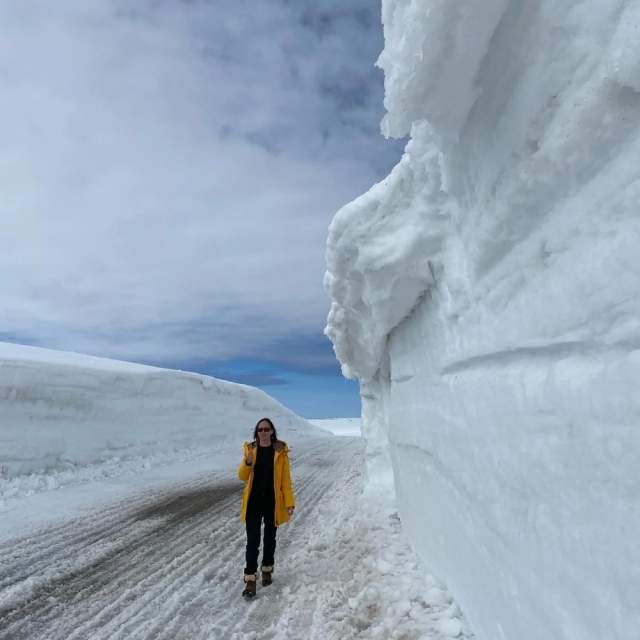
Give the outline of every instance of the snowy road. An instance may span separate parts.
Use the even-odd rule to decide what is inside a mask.
[[[245,536],[238,514],[242,484],[228,473],[198,475],[167,489],[141,492],[129,500],[49,528],[28,537],[0,544],[2,571],[0,575],[0,640],[190,639],[304,638],[434,638],[463,635],[458,609],[433,581],[426,583],[432,601],[423,600],[425,577],[400,538],[398,521],[380,513],[380,525],[356,511],[362,479],[363,447],[360,439],[340,438],[317,441],[293,450],[293,474],[298,506],[292,522],[279,530],[274,585],[259,591],[256,600],[248,603],[240,598]],[[379,591],[371,590],[371,577],[380,575],[379,562],[415,567],[422,594],[412,598],[409,592],[417,586],[405,575],[394,585],[392,570]],[[402,603],[395,615],[387,610],[400,596]],[[385,546],[394,557],[385,559],[377,545]],[[386,587],[396,591],[390,599]],[[389,536],[398,538],[394,547]]]

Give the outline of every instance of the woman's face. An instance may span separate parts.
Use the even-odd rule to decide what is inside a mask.
[[[271,437],[272,429],[269,423],[265,421],[261,421],[258,425],[257,430],[258,434],[258,438],[261,445],[269,445],[271,441]]]

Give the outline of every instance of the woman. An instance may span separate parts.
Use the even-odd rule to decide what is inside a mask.
[[[274,424],[269,418],[262,418],[255,426],[252,443],[244,442],[244,455],[238,471],[239,478],[245,482],[241,511],[241,519],[246,525],[247,539],[243,597],[253,597],[256,593],[257,567],[261,524],[264,519],[264,532],[261,574],[263,587],[271,584],[276,543],[276,531],[278,526],[287,522],[294,512],[295,504],[292,488],[287,444],[278,439]]]

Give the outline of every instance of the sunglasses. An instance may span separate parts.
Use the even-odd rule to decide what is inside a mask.
[[[267,432],[271,431],[271,428],[269,427],[265,428],[258,428],[257,431],[260,432]]]

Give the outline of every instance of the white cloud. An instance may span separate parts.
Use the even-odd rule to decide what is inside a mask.
[[[328,306],[321,286],[326,228],[336,208],[362,190],[383,170],[378,161],[382,144],[374,134],[380,107],[380,90],[372,84],[375,34],[363,25],[367,7],[340,12],[328,3],[324,12],[314,3],[181,1],[23,0],[0,4],[0,307],[0,333],[52,346],[133,359],[228,358],[250,354],[276,339],[320,330]]]

